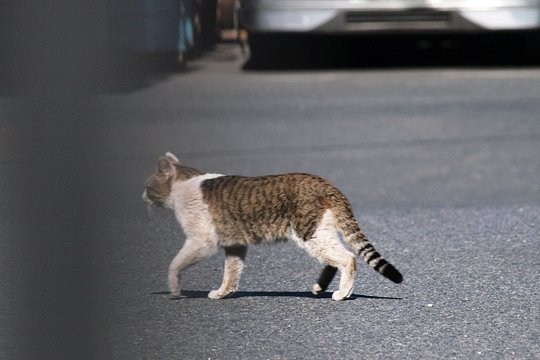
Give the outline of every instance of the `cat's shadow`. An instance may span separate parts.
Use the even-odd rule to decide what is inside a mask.
[[[227,299],[245,298],[254,297],[290,297],[301,298],[324,299],[328,299],[332,297],[332,292],[325,292],[319,295],[315,295],[310,292],[290,291],[240,291],[231,296],[227,297]],[[171,298],[171,300],[194,299],[202,299],[208,297],[208,291],[190,290],[183,290],[181,296],[177,298]],[[366,295],[356,294],[352,294],[348,300],[363,299],[397,300],[402,300],[402,298],[396,297],[390,297]],[[151,295],[170,295],[170,291],[159,291],[157,292],[152,292]]]

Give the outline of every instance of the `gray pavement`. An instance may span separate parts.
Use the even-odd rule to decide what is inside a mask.
[[[540,70],[536,68],[413,68],[243,72],[241,68],[244,59],[237,48],[227,45],[195,62],[187,72],[163,74],[109,95],[87,99],[74,105],[73,114],[84,114],[82,121],[57,127],[33,122],[3,122],[0,158],[1,209],[0,262],[2,269],[0,293],[0,358],[23,358],[20,354],[44,358],[76,353],[79,358],[120,359],[286,359],[309,358],[385,359],[481,358],[498,359],[537,359],[540,355],[539,321],[540,251]],[[308,293],[322,266],[291,243],[250,248],[239,295],[223,301],[208,300],[205,295],[221,283],[223,255],[219,254],[190,268],[182,277],[186,298],[172,302],[167,295],[166,267],[185,239],[171,213],[160,210],[148,212],[140,198],[144,181],[153,169],[158,155],[171,150],[186,164],[211,172],[251,175],[305,171],[327,177],[350,198],[361,225],[378,250],[404,274],[405,282],[397,286],[361,264],[352,301],[334,303],[328,294],[316,299]],[[36,236],[53,223],[53,230],[67,224],[72,238],[53,247],[67,252],[42,268],[55,270],[37,277],[36,293],[25,288],[29,275],[19,272],[51,252],[44,243],[30,250],[9,240],[24,240],[30,215],[35,215],[29,235]],[[24,114],[28,112],[21,100],[3,99],[3,115],[15,107]],[[16,206],[21,203],[38,203],[41,214],[25,214]],[[33,349],[24,337],[29,329],[34,329],[30,339],[37,339]],[[15,134],[25,134],[24,152],[12,151],[22,147]],[[9,175],[31,180],[14,184]],[[38,142],[44,135],[63,141]],[[39,178],[55,178],[40,186]],[[77,150],[66,155],[65,145]]]

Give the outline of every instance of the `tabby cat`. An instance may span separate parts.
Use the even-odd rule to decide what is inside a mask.
[[[170,264],[168,278],[171,295],[175,297],[180,295],[179,273],[200,260],[216,252],[219,247],[225,250],[226,257],[223,281],[219,288],[210,292],[208,297],[214,299],[223,298],[236,293],[248,245],[291,239],[325,265],[319,278],[312,290],[315,295],[324,292],[339,269],[341,273],[339,288],[331,297],[335,300],[344,300],[351,296],[356,273],[356,255],[360,255],[374,270],[396,283],[402,282],[403,278],[399,271],[379,254],[363,233],[354,217],[350,203],[339,190],[321,177],[300,173],[255,177],[232,176],[204,173],[190,167],[183,166],[173,154],[167,153],[158,160],[157,170],[146,181],[143,199],[148,205],[168,208],[173,210],[186,235],[185,244]],[[354,254],[345,248],[341,241],[341,237],[352,247]]]

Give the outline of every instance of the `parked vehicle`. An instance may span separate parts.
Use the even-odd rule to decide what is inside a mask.
[[[377,0],[315,0],[311,1],[301,0],[242,0],[240,12],[243,26],[247,29],[252,54],[256,56],[292,37],[300,35],[308,36],[378,34],[467,34],[502,33],[530,31],[536,32],[540,31],[540,0]]]
[[[534,0],[420,0],[350,0],[346,1],[334,0],[317,0],[313,1],[297,0],[241,0],[241,11],[243,24],[250,33],[303,32],[308,33],[340,33],[385,31],[390,32],[417,31],[472,31],[477,32],[486,31],[536,29],[540,29],[540,0]]]

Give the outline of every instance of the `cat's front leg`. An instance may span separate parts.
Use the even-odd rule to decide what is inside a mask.
[[[247,246],[234,246],[230,247],[224,247],[226,256],[223,280],[219,289],[211,291],[208,295],[209,298],[214,299],[221,299],[233,294],[237,291],[239,282],[244,265],[244,261],[247,250]]]
[[[171,298],[179,297],[181,293],[181,288],[179,280],[180,272],[204,258],[209,256],[215,252],[215,247],[210,245],[211,243],[192,238],[188,238],[184,245],[172,261],[169,267],[168,277],[168,281]]]

